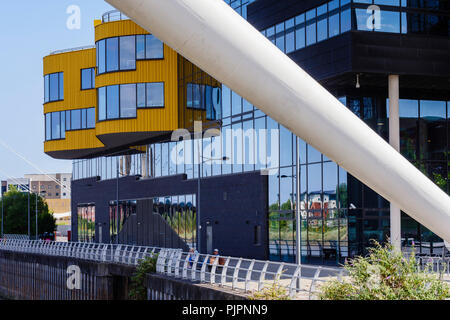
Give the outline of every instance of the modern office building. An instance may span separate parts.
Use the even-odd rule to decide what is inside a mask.
[[[202,252],[211,252],[214,247],[221,248],[222,254],[290,261],[295,259],[296,228],[295,213],[299,208],[301,219],[301,248],[303,261],[336,261],[365,253],[371,239],[384,241],[389,234],[390,204],[384,199],[325,156],[310,146],[234,92],[205,73],[147,32],[118,12],[108,12],[95,25],[96,46],[59,51],[44,58],[46,153],[58,159],[73,159],[72,204],[72,220],[73,240],[111,242],[178,247],[200,247]],[[448,1],[364,0],[301,1],[289,0],[225,1],[379,134],[389,141],[389,107],[390,81],[399,79],[400,152],[448,193],[450,122],[450,5]],[[428,253],[443,241],[402,212],[402,236],[404,245],[415,243],[417,250]],[[171,136],[173,131],[189,138],[178,144]],[[327,136],[327,129],[317,122],[316,128]],[[200,136],[195,121],[200,121],[204,135]]]

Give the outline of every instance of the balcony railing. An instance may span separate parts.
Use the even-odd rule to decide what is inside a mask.
[[[129,20],[129,18],[118,10],[111,10],[113,11],[109,11],[103,14],[102,19],[102,23],[112,22],[114,21]]]
[[[89,46],[84,46],[71,48],[55,51],[50,53],[50,55],[60,54],[62,53],[78,51],[84,50],[91,49],[95,48],[95,45],[91,45]]]

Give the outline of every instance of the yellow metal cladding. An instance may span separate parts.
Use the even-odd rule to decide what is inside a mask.
[[[64,153],[71,154],[78,154],[81,156],[100,151],[104,146],[99,140],[96,136],[95,129],[89,129],[85,130],[81,130],[67,131],[65,139],[49,141],[46,141],[44,147],[44,152],[52,155],[52,154],[56,155]],[[72,158],[70,155],[68,158]]]
[[[44,70],[44,76],[52,73],[63,72],[64,76],[64,100],[44,104],[44,114],[61,111],[89,108],[96,107],[97,101],[96,89],[86,90],[81,90],[81,70],[95,67],[96,63],[96,50],[93,48],[83,50],[73,51],[50,55],[45,57],[43,62]],[[79,154],[83,155],[89,152],[101,150],[104,146],[96,136],[94,130],[90,130],[85,130],[67,131],[65,139],[49,141],[44,142],[44,152],[50,155],[60,158],[63,151],[70,151],[70,157],[77,158],[76,150],[79,150]]]
[[[97,103],[95,90],[81,90],[81,69],[92,68],[96,66],[96,53],[95,48],[91,49],[68,52],[46,56],[44,59],[44,75],[60,72],[64,72],[64,101],[51,102],[44,104],[44,113],[66,110],[95,107]]]
[[[45,142],[44,151],[52,157],[66,159],[86,158],[105,153],[110,149],[115,147],[136,146],[149,139],[156,140],[166,139],[168,133],[180,128],[192,129],[194,119],[206,121],[206,111],[190,109],[186,107],[187,94],[186,87],[187,83],[204,84],[219,88],[221,84],[180,56],[168,46],[164,45],[164,59],[136,61],[136,70],[111,72],[95,76],[95,82],[96,88],[124,84],[164,82],[164,94],[165,104],[164,108],[137,108],[136,118],[108,120],[98,122],[97,89],[81,90],[81,70],[96,67],[96,48],[68,52],[51,55],[44,58],[44,75],[60,72],[64,72],[64,101],[44,103],[44,113],[96,107],[96,124],[95,129],[67,131],[65,139]],[[135,35],[145,35],[149,33],[130,20],[123,20],[104,23],[95,20],[95,41],[115,37]]]
[[[131,35],[150,34],[146,30],[142,28],[135,23],[130,20],[120,20],[122,21],[117,21],[98,24],[95,27],[95,42],[106,38]]]
[[[96,88],[112,85],[157,82],[164,82],[164,86],[165,108],[155,108],[137,109],[137,117],[133,119],[106,120],[96,124],[96,134],[100,137],[105,135],[121,133],[141,133],[148,132],[154,134],[159,133],[168,132],[178,129],[178,76],[177,53],[164,44],[164,59],[156,60],[148,60],[136,61],[136,71],[112,72],[96,76]],[[95,27],[96,37],[96,41],[112,37],[145,34],[150,34],[130,20],[123,20],[114,22],[104,23]]]

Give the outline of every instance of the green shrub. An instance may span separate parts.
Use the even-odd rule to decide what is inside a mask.
[[[156,273],[156,265],[158,257],[158,253],[153,255],[148,257],[140,262],[136,269],[135,273],[131,279],[131,287],[129,293],[130,299],[135,300],[147,300],[147,291],[145,285],[146,274],[151,273]]]
[[[435,274],[428,267],[424,271],[420,271],[419,266],[413,254],[407,259],[399,250],[394,250],[392,246],[388,244],[383,247],[378,243],[374,241],[374,247],[369,249],[369,255],[366,257],[358,257],[347,262],[344,267],[348,271],[348,276],[341,280],[333,280],[323,285],[320,289],[319,298],[323,300],[441,300],[450,298],[450,289],[449,284],[439,279],[439,275]]]
[[[280,277],[278,275],[276,279],[270,286],[267,286],[262,289],[257,291],[253,291],[251,295],[249,296],[249,300],[290,300],[290,297],[288,292],[286,288],[281,286],[279,282]]]

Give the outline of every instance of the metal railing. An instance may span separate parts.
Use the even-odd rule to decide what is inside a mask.
[[[294,299],[316,299],[319,289],[326,282],[334,279],[343,280],[347,275],[347,271],[342,268],[307,265],[299,265],[288,263],[203,254],[184,252],[180,249],[174,249],[142,246],[72,242],[57,242],[26,240],[2,239],[0,243],[0,250],[76,258],[100,262],[108,262],[129,265],[138,265],[142,260],[157,254],[156,272],[168,276],[195,282],[208,284],[229,289],[246,294],[265,289],[274,286],[283,288],[288,296]],[[450,281],[450,259],[442,257],[418,257],[419,269],[423,270],[427,269],[440,274],[442,280]]]
[[[71,48],[54,51],[49,54],[52,55],[64,53],[78,51],[90,49],[96,48],[95,45],[91,45],[87,46],[83,46]]]
[[[129,18],[118,10],[113,10],[107,12],[102,15],[102,23],[112,22],[115,21],[127,20],[131,19]]]
[[[286,293],[293,299],[315,299],[320,286],[330,279],[341,278],[345,275],[345,270],[341,268],[305,265],[301,266],[294,264],[222,256],[216,257],[211,255],[188,253],[184,252],[180,249],[169,249],[165,248],[124,245],[71,242],[54,242],[29,240],[25,241],[21,240],[3,239],[0,243],[0,250],[66,257],[102,262],[109,262],[130,265],[137,265],[146,258],[158,254],[157,265],[157,273],[191,281],[203,283],[226,288],[243,293],[249,293],[270,287],[274,285],[284,288]]]
[[[3,237],[4,239],[17,240],[29,240],[29,236],[28,235],[20,234],[4,234]]]
[[[342,268],[337,268],[307,265],[299,265],[287,263],[230,257],[208,255],[202,254],[186,253],[176,249],[161,249],[157,261],[157,272],[163,274],[177,278],[199,282],[226,288],[246,294],[270,288],[274,286],[284,288],[286,295],[293,299],[316,299],[318,290],[322,284],[332,279],[340,279],[346,275],[346,271]]]

